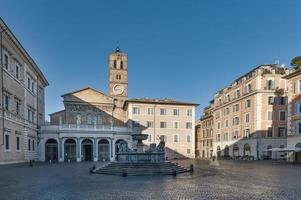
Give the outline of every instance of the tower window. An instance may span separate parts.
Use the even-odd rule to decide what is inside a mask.
[[[120,69],[123,69],[123,61],[121,61],[120,64]]]
[[[117,80],[121,80],[121,75],[120,74],[116,74],[116,78]]]
[[[114,60],[114,67],[116,70],[117,66],[117,62],[118,61]]]

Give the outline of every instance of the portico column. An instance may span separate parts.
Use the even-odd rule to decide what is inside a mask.
[[[94,139],[93,154],[94,157],[93,161],[96,162],[98,161],[98,149],[97,138],[92,138]]]
[[[63,162],[64,160],[64,152],[63,143],[63,139],[61,138],[59,138],[59,145],[60,155],[59,162]]]
[[[114,139],[111,139],[111,140],[110,144],[111,142],[110,149],[110,155],[111,161],[115,161],[115,150]]]
[[[76,138],[77,142],[76,143],[76,161],[79,162],[81,161],[81,147],[80,138]]]

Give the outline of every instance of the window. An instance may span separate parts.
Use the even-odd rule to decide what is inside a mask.
[[[4,66],[7,71],[9,67],[9,58],[7,54],[4,54]]]
[[[10,139],[8,134],[5,134],[5,150],[10,150]]]
[[[160,115],[166,115],[166,109],[161,108],[160,111]]]
[[[229,107],[225,108],[224,112],[225,114],[223,115],[228,115],[229,113]]]
[[[162,121],[160,123],[160,128],[166,128],[166,122]]]
[[[138,115],[140,114],[140,108],[138,107],[133,107],[133,111],[132,109],[133,113],[133,114]]]
[[[281,121],[285,121],[286,119],[286,112],[284,111],[280,111],[280,119]]]
[[[153,128],[153,121],[147,121],[147,128]]]
[[[250,129],[248,128],[244,130],[244,137],[248,138],[250,134]]]
[[[280,97],[279,101],[280,99],[279,104],[282,105],[286,105],[287,101],[287,97]]]
[[[123,61],[120,61],[120,69],[123,69]]]
[[[239,117],[234,117],[233,120],[233,125],[239,125]]]
[[[20,77],[20,68],[18,64],[16,64],[15,67],[15,75],[18,80]]]
[[[230,102],[230,95],[228,93],[226,96],[226,102]]]
[[[173,114],[174,116],[178,116],[179,114],[179,109],[173,109]]]
[[[225,120],[225,127],[228,127],[228,120]]]
[[[273,96],[269,96],[268,99],[268,103],[269,105],[273,105],[274,103],[274,97]]]
[[[20,115],[20,104],[19,100],[16,100],[16,114],[19,115]]]
[[[239,98],[240,96],[240,90],[238,88],[235,92],[235,98]]]
[[[245,108],[250,108],[251,106],[251,101],[252,100],[248,99],[245,101]]]
[[[272,80],[268,80],[267,83],[267,89],[269,90],[273,90],[274,88],[274,81]]]
[[[187,111],[187,116],[192,116],[192,111],[193,110],[189,109]]]
[[[228,133],[226,133],[228,132],[224,133],[224,141],[228,141]]]
[[[191,142],[191,138],[190,135],[187,135],[186,139],[187,143],[190,143]]]
[[[16,150],[19,151],[20,149],[20,137],[18,135],[16,138]]]
[[[279,127],[279,137],[285,137],[287,134],[287,129],[284,127]]]
[[[296,121],[295,128],[295,134],[296,134],[300,135],[301,133],[301,121]]]
[[[248,123],[250,122],[250,113],[246,113],[245,116],[245,122]]]
[[[233,112],[235,112],[239,111],[239,104],[235,104],[233,107]]]
[[[27,120],[31,122],[34,122],[34,111],[30,108],[28,108],[27,113]]]
[[[174,142],[178,142],[178,135],[174,135]]]
[[[217,129],[219,130],[221,128],[220,123],[219,121],[217,124]]]
[[[238,130],[235,130],[233,133],[233,137],[234,141],[236,139],[238,139],[238,134],[239,134]]]
[[[273,137],[273,131],[272,127],[269,127],[268,129],[268,133],[267,137]]]
[[[179,124],[178,122],[174,122],[174,128],[176,129],[180,128],[179,127],[178,123]]]
[[[28,139],[28,151],[31,151],[31,141],[32,140]]]
[[[191,153],[190,149],[187,149],[187,154],[190,154]]]
[[[148,108],[148,115],[153,115],[153,108]]]
[[[31,81],[29,77],[27,80],[27,88],[30,89],[31,85]]]
[[[32,151],[35,151],[35,142],[36,141],[32,140]]]
[[[113,65],[115,66],[113,66],[116,70],[117,66],[117,61],[115,59]]]
[[[252,92],[252,87],[250,83],[247,85],[247,87],[248,93]]]
[[[220,134],[217,134],[217,142],[219,142],[221,138],[220,139]]]
[[[268,111],[268,120],[273,120],[273,111]]]
[[[4,94],[4,106],[5,110],[9,110],[10,106],[9,107],[10,103],[10,98],[8,94]]]
[[[92,116],[93,115],[89,113],[88,115],[87,113],[87,124],[91,125],[93,121]]]
[[[186,129],[192,129],[192,123],[190,122],[186,122]]]
[[[301,101],[297,101],[299,102],[296,102],[295,107],[295,114],[301,114]]]
[[[160,135],[159,139],[161,140],[159,141],[167,142],[167,139],[165,135]]]

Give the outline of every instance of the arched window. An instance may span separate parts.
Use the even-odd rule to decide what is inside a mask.
[[[102,125],[103,123],[103,115],[102,114],[98,114],[97,119],[97,123],[98,125]]]
[[[299,120],[295,122],[295,134],[297,135],[301,134],[301,120]]]
[[[123,69],[123,61],[121,61],[120,64],[120,69]]]
[[[114,60],[114,69],[118,68],[117,67],[117,62],[118,61]]]

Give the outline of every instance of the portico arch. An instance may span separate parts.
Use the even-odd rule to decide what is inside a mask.
[[[297,162],[301,162],[301,152],[296,152],[295,157],[295,161]],[[297,148],[301,148],[301,141],[300,143],[298,143],[294,146]]]
[[[121,143],[126,143],[127,145],[127,142],[126,141],[122,139],[118,139],[115,143],[115,150],[116,160],[118,160],[119,145]]]
[[[236,144],[234,144],[233,149],[233,155],[234,157],[238,157],[239,155],[239,146]]]
[[[50,138],[52,139],[48,139],[45,144],[45,161],[57,162],[58,160],[58,142],[54,139]]]
[[[221,150],[220,146],[217,146],[217,157],[220,158],[221,154]]]
[[[110,144],[108,140],[106,139],[100,139],[98,142],[98,160],[101,161],[109,161],[110,159]]]
[[[251,148],[249,144],[247,142],[244,146],[244,153],[243,151],[244,155],[245,156],[250,156],[251,154]]]
[[[82,148],[81,147],[82,151],[82,157],[83,161],[92,161],[93,159],[93,143],[91,139],[84,139],[81,144]]]
[[[224,156],[227,157],[229,156],[229,146],[227,144],[224,149]]]
[[[65,140],[64,145],[64,157],[65,161],[76,161],[76,141],[74,139],[68,138],[70,139]]]

